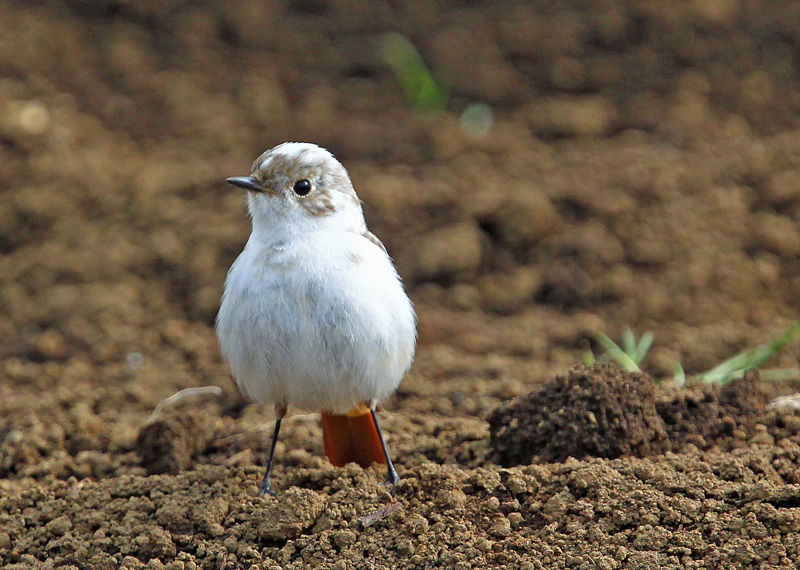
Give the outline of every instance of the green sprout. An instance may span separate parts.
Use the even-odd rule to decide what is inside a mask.
[[[704,372],[691,376],[706,382],[715,382],[725,385],[734,379],[742,377],[746,372],[757,368],[790,343],[800,332],[800,320],[769,343],[747,349]],[[596,360],[590,348],[585,351],[583,360],[585,364],[591,365],[598,361],[603,362],[614,361],[626,371],[641,372],[640,364],[646,356],[654,339],[652,333],[646,333],[638,340],[629,328],[622,335],[622,348],[604,334],[598,331],[593,334],[594,339],[607,351]],[[797,376],[797,369],[763,371],[761,377],[766,380],[784,380]],[[686,373],[679,362],[675,367],[672,380],[676,385],[685,385]]]
[[[380,44],[381,50],[385,59],[397,78],[407,97],[416,109],[422,111],[441,111],[446,108],[448,99],[447,90],[438,83],[426,65],[418,51],[406,37],[398,33],[388,32],[381,37]]]
[[[734,379],[742,376],[745,372],[759,367],[767,360],[791,342],[800,330],[800,321],[798,321],[769,343],[747,349],[703,373],[697,375],[697,377],[707,382],[719,382],[724,385]],[[777,370],[773,371],[767,371],[762,375],[769,379],[779,380],[787,378],[794,374],[794,370]]]
[[[638,342],[630,329],[625,329],[622,338],[622,348],[606,335],[598,331],[593,334],[596,341],[606,350],[606,354],[600,357],[601,362],[614,360],[625,370],[631,372],[641,372],[639,365],[647,354],[652,344],[654,337],[652,333],[645,333]],[[594,364],[595,360],[593,353],[589,349],[584,356],[584,363],[590,365]]]

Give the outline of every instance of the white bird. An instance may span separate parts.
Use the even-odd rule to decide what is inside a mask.
[[[394,392],[412,364],[416,342],[416,316],[396,270],[382,243],[367,229],[361,205],[345,168],[325,149],[310,143],[285,143],[263,153],[254,163],[250,176],[228,178],[227,182],[249,191],[247,197],[253,233],[228,273],[216,326],[220,346],[240,390],[258,402],[274,404],[277,417],[261,491],[275,495],[270,476],[280,425],[289,404],[322,414],[325,453],[338,466],[354,461],[364,467],[374,462],[386,463],[388,483],[395,484],[399,479],[391,461],[376,414],[376,405]]]

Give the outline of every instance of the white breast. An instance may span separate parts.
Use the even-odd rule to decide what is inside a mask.
[[[237,386],[258,402],[290,403],[308,411],[346,412],[364,401],[377,402],[394,392],[413,361],[416,338],[415,315],[391,260],[379,246],[356,232],[318,233],[303,240],[291,240],[291,246],[279,243],[263,244],[251,239],[229,272],[217,323],[217,333],[223,354],[230,363]]]

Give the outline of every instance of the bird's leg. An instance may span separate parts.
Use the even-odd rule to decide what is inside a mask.
[[[276,404],[275,407],[276,420],[272,439],[265,473],[258,493],[262,495],[266,493],[275,496],[277,495],[272,486],[271,479],[271,473],[274,455],[282,420],[287,412],[287,404]]]
[[[396,485],[400,478],[395,469],[391,460],[387,445],[384,439],[382,431],[378,418],[375,406],[370,406],[370,411],[376,427],[387,465],[387,483],[392,485],[392,494],[394,494],[394,486]]]

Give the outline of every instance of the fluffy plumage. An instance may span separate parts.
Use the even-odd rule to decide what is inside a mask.
[[[253,165],[248,203],[254,229],[245,247],[229,271],[217,323],[217,332],[223,355],[229,362],[239,389],[257,401],[279,405],[291,404],[309,411],[344,413],[365,402],[371,407],[394,392],[413,361],[416,339],[415,314],[391,260],[379,240],[367,230],[360,202],[344,167],[326,150],[308,143],[284,143],[262,154]],[[311,191],[299,196],[294,189],[299,180],[309,180]]]

